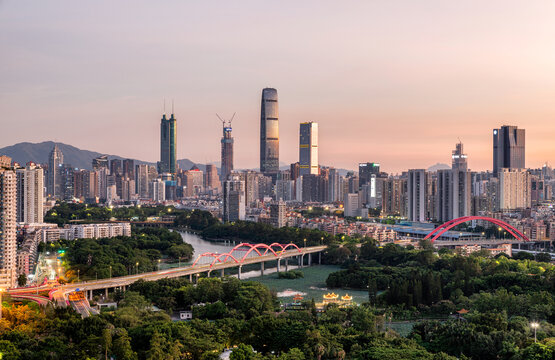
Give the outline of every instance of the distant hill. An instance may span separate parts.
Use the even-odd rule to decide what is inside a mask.
[[[447,170],[451,169],[451,166],[448,165],[443,163],[438,163],[434,165],[433,165],[428,168],[428,172],[435,172],[439,170]]]
[[[0,148],[0,155],[6,155],[10,157],[15,161],[23,165],[30,161],[42,164],[48,163],[48,156],[56,143],[64,155],[64,163],[73,165],[73,167],[92,170],[92,159],[102,155],[107,155],[109,159],[124,159],[123,157],[116,155],[105,154],[93,151],[85,150],[80,149],[71,145],[49,141],[38,143],[32,143],[26,142],[18,143],[8,147]],[[188,159],[182,159],[177,161],[181,169],[190,169],[195,163]],[[155,165],[154,163],[133,159],[136,164],[144,164]],[[205,166],[197,165],[201,170]]]

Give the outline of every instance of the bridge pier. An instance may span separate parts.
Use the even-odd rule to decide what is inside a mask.
[[[319,252],[318,255],[318,262],[320,266],[321,264],[321,252]]]
[[[189,275],[189,282],[192,283],[193,283],[193,277],[192,276],[194,275],[190,274]]]
[[[288,262],[289,258],[285,258],[285,270],[287,273],[288,269]]]
[[[207,278],[210,278],[211,274],[211,270],[210,269],[207,273]]]
[[[241,280],[241,276],[242,266],[241,264],[238,269],[238,279]]]
[[[93,290],[89,290],[89,301],[92,301],[93,299]]]
[[[280,271],[280,266],[281,260],[279,257],[277,260],[277,271],[278,275]]]
[[[261,262],[261,269],[260,267],[261,272],[261,276],[264,276],[264,262]]]
[[[310,252],[308,255],[308,265],[310,268],[312,261],[312,255]]]
[[[107,299],[108,298],[108,294],[109,294],[108,288],[105,288],[105,298]]]
[[[223,267],[221,270],[221,276],[222,278],[225,277],[225,270]]]

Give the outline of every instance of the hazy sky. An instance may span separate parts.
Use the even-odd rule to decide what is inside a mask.
[[[280,101],[280,162],[298,161],[298,123],[312,120],[320,123],[320,164],[354,169],[359,161],[379,161],[385,171],[397,172],[409,168],[427,167],[437,162],[450,163],[450,156],[458,137],[464,142],[471,169],[491,169],[492,129],[506,123],[526,129],[526,165],[537,168],[546,161],[555,162],[555,1],[394,1],[260,1],[115,1],[0,0],[0,147],[23,141],[55,140],[90,150],[153,161],[159,159],[159,123],[164,99],[175,99],[175,111],[178,122],[178,157],[200,162],[219,161],[221,126],[214,113],[227,117],[237,111],[234,127],[236,167],[258,167],[260,94],[263,87],[277,87]]]

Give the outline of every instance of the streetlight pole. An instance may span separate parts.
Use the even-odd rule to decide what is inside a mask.
[[[536,333],[538,326],[539,328],[539,323],[535,322],[533,322],[529,325],[534,329],[534,340],[535,344],[537,342],[537,338]]]
[[[79,281],[80,269],[78,269],[78,283]]]
[[[112,267],[110,264],[109,269],[109,276],[111,280],[112,277]]]
[[[137,262],[136,265],[136,275],[138,275],[138,270],[139,262]]]

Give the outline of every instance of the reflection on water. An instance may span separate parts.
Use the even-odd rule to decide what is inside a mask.
[[[188,232],[180,232],[184,242],[185,242],[193,246],[194,250],[193,256],[190,262],[191,263],[200,255],[205,252],[222,253],[226,253],[234,246],[234,242],[213,242],[207,241],[203,239],[198,235],[194,233]]]

